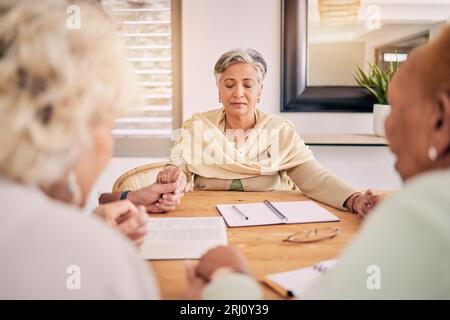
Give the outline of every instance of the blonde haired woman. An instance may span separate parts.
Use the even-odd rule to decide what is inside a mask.
[[[22,1],[1,7],[0,32],[0,201],[2,208],[0,216],[0,298],[54,298],[61,299],[84,298],[119,298],[138,299],[159,297],[157,285],[148,269],[137,258],[135,249],[127,239],[97,218],[83,216],[80,209],[84,204],[94,181],[106,164],[112,154],[113,142],[110,132],[114,118],[134,103],[135,89],[123,55],[122,44],[118,39],[114,28],[105,18],[101,11],[84,1],[47,1]],[[97,213],[133,240],[142,240],[146,215],[127,200],[99,208]],[[68,5],[79,5],[82,19],[81,29],[70,30],[66,26]],[[175,183],[156,188],[152,196],[157,199],[165,192],[170,193],[178,187]]]
[[[218,87],[219,101],[224,107],[194,115],[184,123],[180,133],[180,137],[173,149],[169,166],[159,173],[158,182],[170,182],[181,176],[184,183],[192,180],[195,189],[209,190],[262,191],[279,190],[285,185],[289,177],[305,195],[339,209],[350,210],[363,216],[375,205],[377,198],[369,191],[363,194],[347,186],[319,165],[291,122],[283,118],[265,113],[255,106],[260,100],[267,67],[263,58],[257,51],[250,49],[238,49],[224,53],[215,64],[214,73]]]

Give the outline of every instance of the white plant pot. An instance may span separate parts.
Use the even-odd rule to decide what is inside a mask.
[[[374,134],[378,136],[385,137],[385,129],[384,125],[385,121],[391,110],[391,106],[389,105],[378,104],[374,104],[373,109],[373,124]]]

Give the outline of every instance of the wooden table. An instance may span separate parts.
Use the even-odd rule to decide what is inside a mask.
[[[237,247],[247,260],[255,276],[260,277],[270,273],[286,271],[302,267],[306,267],[322,260],[335,258],[349,242],[357,232],[362,221],[359,216],[340,211],[328,206],[320,204],[339,217],[341,221],[323,224],[300,224],[227,228],[229,243]],[[291,191],[263,192],[195,191],[186,194],[176,211],[165,216],[168,217],[197,217],[220,216],[214,205],[218,204],[260,202],[266,199],[277,201],[296,201],[308,199],[299,192]],[[152,265],[159,282],[163,299],[185,299],[186,284],[184,261],[153,261],[148,263]],[[281,241],[293,233],[313,226],[317,227],[330,226],[338,226],[342,231],[335,238],[314,243],[304,244],[285,242]],[[281,298],[274,292],[263,285],[265,299],[277,299]],[[160,215],[151,215],[155,217],[163,217]]]

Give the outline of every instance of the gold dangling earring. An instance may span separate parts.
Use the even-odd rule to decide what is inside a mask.
[[[81,205],[82,197],[82,193],[78,181],[76,174],[72,171],[70,171],[67,178],[67,189],[70,194],[71,194],[72,198],[71,203],[78,206]]]

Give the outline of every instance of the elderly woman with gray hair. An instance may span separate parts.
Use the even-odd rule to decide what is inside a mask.
[[[304,283],[292,284],[292,288],[307,287],[306,292],[296,292],[297,297],[307,299],[450,299],[450,144],[450,26],[444,26],[441,34],[428,43],[413,50],[392,79],[388,95],[392,110],[385,123],[386,133],[390,148],[396,158],[395,167],[405,184],[402,189],[381,203],[365,221],[360,232],[338,258],[339,262],[332,270],[328,270],[326,276],[308,286]],[[246,288],[244,284],[228,281],[219,282],[221,277],[247,267],[242,255],[234,247],[218,247],[205,254],[196,267],[192,265],[189,273],[191,282],[196,284],[196,290],[192,292],[193,297],[216,295],[220,293],[222,299],[226,299],[236,293],[246,291],[250,294],[251,288]],[[215,284],[202,290],[202,283],[207,284],[209,279],[214,279]],[[260,297],[260,290],[255,290],[255,298]]]
[[[194,188],[205,190],[266,191],[282,189],[289,177],[305,195],[339,209],[347,210],[364,216],[376,203],[377,197],[369,191],[363,194],[347,186],[319,165],[291,122],[278,116],[268,114],[255,107],[260,99],[267,68],[265,60],[257,51],[250,49],[237,49],[223,54],[216,63],[214,71],[218,89],[219,101],[224,107],[194,115],[183,124],[178,141],[173,148],[169,165],[159,173],[157,182],[183,181],[181,183],[192,182]]]

